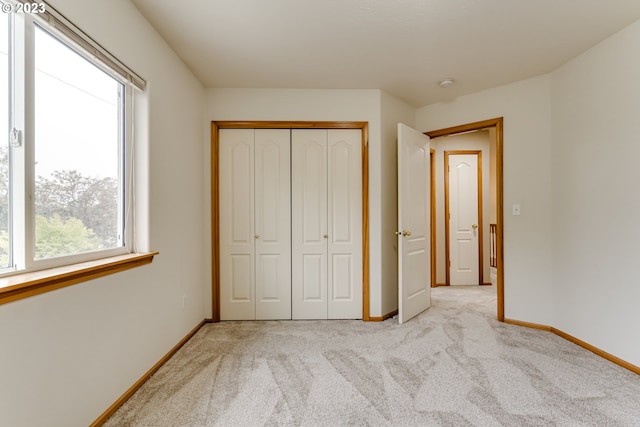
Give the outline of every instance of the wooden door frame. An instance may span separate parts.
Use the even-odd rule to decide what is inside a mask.
[[[484,267],[483,263],[484,259],[483,246],[483,218],[482,211],[483,207],[482,174],[482,150],[446,150],[444,153],[444,188],[445,210],[445,256],[446,286],[450,286],[451,255],[450,252],[451,248],[450,235],[450,213],[449,156],[454,155],[477,155],[477,191],[478,249],[478,285],[483,285],[484,279]]]
[[[491,119],[425,132],[431,139],[443,136],[456,134],[471,131],[491,128],[495,128],[496,148],[496,216],[496,244],[497,266],[497,320],[503,322],[505,318],[504,313],[504,229],[504,203],[503,148],[504,143],[503,134],[503,117]]]
[[[431,246],[431,287],[433,288],[437,287],[436,270],[436,266],[437,262],[436,257],[436,239],[436,189],[437,191],[436,182],[436,150],[430,147],[430,224]]]
[[[368,145],[369,141],[368,128],[368,122],[334,121],[211,121],[211,219],[212,237],[211,245],[212,253],[212,315],[211,322],[220,322],[220,287],[219,216],[219,129],[251,129],[255,128],[266,129],[360,129],[362,133],[362,262],[363,273],[362,300],[362,321],[370,321],[370,285],[369,262],[369,206],[368,187],[369,183],[368,160]]]

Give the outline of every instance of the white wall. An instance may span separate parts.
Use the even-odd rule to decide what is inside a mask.
[[[482,174],[483,249],[483,282],[488,284],[490,276],[489,268],[490,264],[490,226],[490,219],[491,205],[490,190],[491,186],[489,169],[491,153],[490,148],[489,131],[484,130],[476,132],[437,138],[431,140],[431,148],[436,149],[436,274],[436,284],[442,284],[446,283],[446,273],[445,202],[444,182],[445,178],[444,159],[444,152],[454,150],[478,150],[482,152],[482,164],[479,164]]]
[[[429,131],[504,116],[504,205],[505,317],[548,325],[552,324],[552,254],[551,165],[550,76],[545,75],[461,97],[450,102],[434,104],[418,109],[416,124],[419,131]],[[514,202],[522,205],[522,216],[511,216],[511,206]]]
[[[204,175],[202,113],[203,88],[128,0],[51,0],[52,5],[147,80],[150,86],[145,96],[137,96],[136,112],[141,115],[137,130],[140,137],[136,142],[136,174],[145,179],[138,182],[137,199],[149,201],[148,209],[141,212],[138,240],[140,247],[160,251],[153,264],[0,306],[0,365],[3,369],[0,385],[0,426],[81,426],[90,424],[205,317],[203,300],[206,265],[202,254],[205,242],[201,227],[204,222],[203,179]],[[183,294],[186,298],[185,309],[181,307]],[[141,129],[147,122],[149,129]]]
[[[382,273],[381,262],[382,195],[381,132],[381,92],[377,90],[327,90],[283,89],[206,89],[205,94],[205,126],[209,129],[211,121],[237,120],[256,121],[365,121],[369,123],[369,187],[370,239],[370,315],[381,316]],[[207,150],[206,158],[210,158],[210,132],[206,132],[205,139]],[[211,290],[208,286],[206,300],[211,301]],[[210,196],[206,201],[209,218],[210,216]],[[207,316],[211,316],[210,303],[207,308]],[[210,177],[210,167],[206,175]],[[210,249],[206,256],[211,257]],[[210,189],[210,178],[207,183]],[[209,241],[211,234],[209,230],[208,235]]]
[[[382,260],[381,264],[382,272],[382,280],[381,315],[386,315],[398,309],[398,283],[397,244],[398,238],[395,233],[398,229],[397,206],[397,127],[398,123],[403,123],[411,127],[415,127],[415,108],[382,91],[381,120],[381,153],[382,223],[382,235],[381,240]]]
[[[640,181],[640,83],[640,57],[637,53],[640,46],[640,20],[585,53],[555,72],[552,77],[553,97],[553,148],[552,152],[553,194],[554,295],[556,302],[553,326],[640,367],[640,312],[639,308],[640,294],[637,265],[640,253],[637,243],[640,239],[640,194],[638,188]]]

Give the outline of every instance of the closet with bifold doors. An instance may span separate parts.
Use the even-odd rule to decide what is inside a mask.
[[[363,257],[362,250],[362,129],[220,129],[218,139],[220,320],[317,319],[362,319]]]
[[[279,129],[220,129],[219,154],[220,282],[221,320],[291,319],[291,280],[290,131]]]

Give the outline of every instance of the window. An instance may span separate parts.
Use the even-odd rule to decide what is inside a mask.
[[[0,135],[5,136],[5,143],[0,146],[0,270],[6,268],[10,265],[9,260],[10,250],[9,235],[10,231],[9,226],[9,152],[8,142],[9,130],[9,103],[10,99],[9,94],[9,28],[10,17],[7,13],[0,15]]]
[[[0,13],[0,136],[0,214],[0,275],[59,266],[132,252],[131,207],[129,194],[131,190],[131,142],[133,89],[145,83],[127,69],[48,6],[45,13]],[[1,10],[19,10],[19,3],[0,0]]]
[[[124,102],[124,85],[70,49],[49,33],[36,25],[34,51],[35,77],[34,81],[35,131],[34,147],[35,161],[35,259],[44,259],[123,246],[122,217],[122,195],[120,167]]]

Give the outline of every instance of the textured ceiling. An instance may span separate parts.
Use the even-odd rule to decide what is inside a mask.
[[[381,89],[417,107],[454,98],[461,95],[550,72],[612,34],[640,18],[640,0],[263,0],[131,0],[206,87],[227,88],[248,88]],[[455,85],[446,89],[437,86],[438,81],[447,77],[455,78]]]

